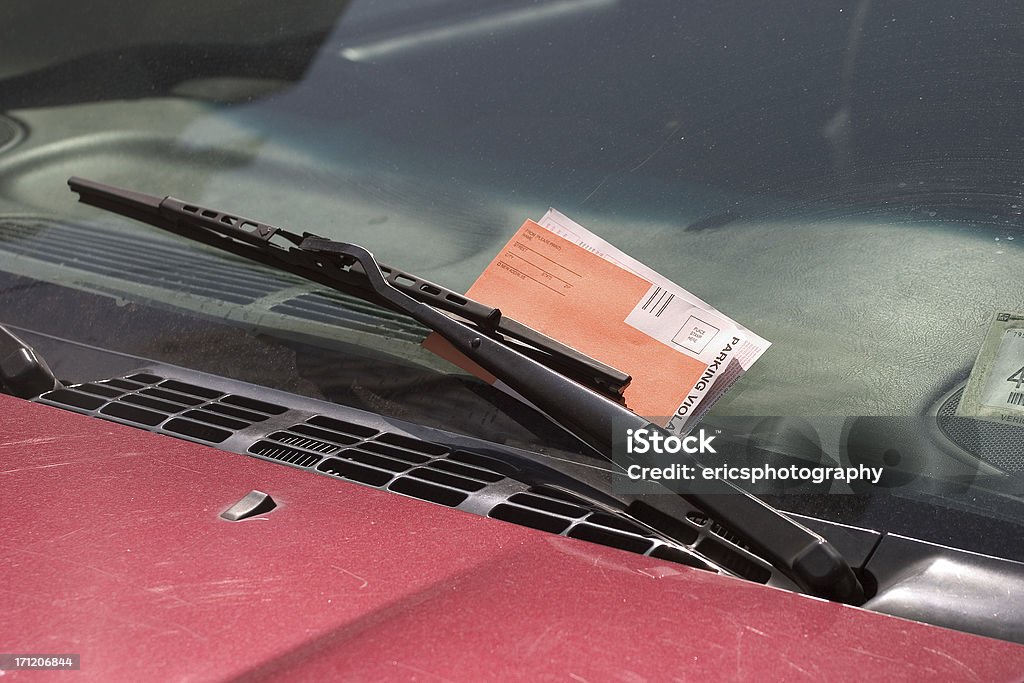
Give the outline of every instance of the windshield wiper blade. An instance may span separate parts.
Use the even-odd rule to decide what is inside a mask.
[[[503,318],[496,308],[474,327],[449,317],[437,307],[396,286],[393,268],[386,272],[366,248],[305,233],[301,236],[276,227],[166,197],[162,199],[72,177],[68,184],[83,202],[135,218],[170,231],[338,289],[363,293],[364,298],[405,314],[444,337],[456,349],[485,369],[596,451],[611,460],[614,429],[644,429],[668,433],[622,405],[522,353],[499,336],[489,334]],[[847,561],[828,541],[754,496],[721,479],[708,478],[702,489],[678,494],[738,535],[757,553],[810,594],[853,604],[864,601],[864,590]],[[620,495],[615,495],[630,515],[670,537],[676,537],[683,515],[677,495]],[[689,456],[686,462],[700,472],[706,468]],[[287,247],[272,242],[282,237]]]
[[[299,245],[304,236],[254,220],[184,202],[172,197],[161,198],[78,178],[67,181],[71,189],[79,194],[82,202],[138,220],[197,241],[221,248],[276,268],[282,268],[300,276],[401,312],[374,292],[357,263],[351,274],[333,274],[328,280],[306,259],[282,259],[281,248],[271,243],[275,237],[291,245]],[[391,285],[418,300],[471,322],[489,336],[498,337],[532,358],[618,401],[631,380],[629,375],[508,317],[493,308],[403,270],[377,263]],[[229,247],[225,243],[225,239],[238,242]]]

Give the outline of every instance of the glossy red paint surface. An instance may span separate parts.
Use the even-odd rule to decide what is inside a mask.
[[[278,677],[437,680],[912,680],[1019,681],[1024,671],[1024,647],[865,612],[575,540],[558,537],[233,454],[0,396],[0,601],[0,652],[81,653],[80,673],[5,672],[4,680],[222,680],[239,676],[255,679]],[[264,517],[236,523],[222,521],[217,514],[253,488],[271,492],[281,506]]]

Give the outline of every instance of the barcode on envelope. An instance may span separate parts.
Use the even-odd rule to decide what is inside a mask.
[[[656,318],[660,317],[674,298],[676,296],[659,286],[649,295],[642,306],[642,310]]]

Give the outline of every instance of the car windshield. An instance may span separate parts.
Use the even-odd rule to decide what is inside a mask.
[[[182,199],[365,246],[383,260],[455,290],[465,291],[524,220],[553,206],[772,342],[772,347],[713,408],[710,420],[744,416],[781,420],[773,434],[811,429],[829,455],[841,459],[852,435],[881,430],[855,421],[866,416],[908,416],[937,424],[936,438],[1012,473],[1024,469],[1019,436],[1012,430],[959,443],[948,422],[996,311],[1024,309],[1024,147],[1020,129],[1023,8],[1007,1],[969,8],[955,2],[683,3],[667,0],[419,0],[317,0],[293,6],[277,3],[77,3],[52,0],[10,8],[0,32],[0,256],[4,322],[73,340],[232,376],[531,448],[577,451],[575,442],[521,406],[422,349],[417,326],[254,269],[117,217],[75,204],[65,180],[72,175]],[[1012,495],[990,497],[966,487],[959,495],[917,496],[911,509],[894,497],[869,503],[859,496],[788,498],[785,505],[855,523],[878,523],[949,543],[990,530],[994,538],[1014,537],[1023,518]],[[87,245],[85,234],[104,236],[106,246]]]

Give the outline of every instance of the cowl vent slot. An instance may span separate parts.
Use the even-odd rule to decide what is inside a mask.
[[[330,454],[340,450],[340,446],[311,438],[283,432],[277,432],[269,436],[270,439],[286,444],[317,453]]]
[[[139,373],[127,377],[75,385],[49,392],[38,398],[38,402],[89,414],[177,437],[184,437],[212,444],[222,444],[234,434],[287,412],[288,408],[267,402],[149,373]]]
[[[319,458],[316,456],[297,449],[279,445],[268,441],[261,440],[250,447],[250,452],[258,455],[303,467],[308,467],[317,462]]]

